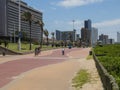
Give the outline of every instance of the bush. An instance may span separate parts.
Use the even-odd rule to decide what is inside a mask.
[[[95,47],[94,50],[95,54],[99,55],[98,56],[97,55],[98,59],[106,69],[109,73],[110,74],[114,77],[120,89],[120,76],[119,78],[120,72],[120,52],[119,48],[120,50],[120,45],[118,44],[114,44],[116,45],[106,45],[102,47],[100,46]],[[105,56],[102,56],[103,55]]]
[[[4,41],[4,46],[7,47],[8,47],[9,41],[7,40]]]
[[[0,46],[3,42],[3,40],[0,40]]]

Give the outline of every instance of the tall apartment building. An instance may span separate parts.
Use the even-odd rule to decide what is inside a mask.
[[[88,44],[90,42],[88,38],[88,31],[90,31],[86,28],[82,28],[81,31],[81,39],[83,43]]]
[[[56,30],[56,40],[61,40],[66,41],[71,39],[71,41],[75,41],[76,39],[76,30],[70,31],[62,31]]]
[[[90,19],[86,20],[84,22],[84,28],[88,28],[86,29],[90,30],[92,29],[92,24],[91,26],[92,23]]]
[[[120,43],[120,32],[117,32],[117,42]]]
[[[19,1],[17,0],[0,0],[0,38],[9,38],[13,36],[13,32],[14,34],[17,30],[18,32],[18,28],[19,24],[18,25],[19,20],[18,22],[19,16]],[[27,5],[27,3],[26,3],[22,1],[21,0],[21,5],[20,3],[21,9],[21,15],[24,12],[28,11],[31,12],[34,17],[34,20],[42,20],[42,12],[39,11]],[[40,40],[41,36],[41,34],[40,30],[41,32],[40,28],[41,30],[40,26],[34,23],[32,23],[31,30],[32,28],[31,33],[32,40],[33,39]],[[28,39],[29,37],[29,29],[30,31],[29,23],[25,21],[22,21],[21,19],[21,31],[24,31],[27,35]]]
[[[92,28],[91,35],[91,44],[93,47],[97,44],[98,34],[98,29],[96,28]]]
[[[113,39],[108,39],[108,44],[114,44],[115,42],[115,40]]]
[[[108,35],[101,34],[99,37],[99,41],[103,42],[101,43],[104,44],[108,44]]]
[[[86,20],[84,22],[84,28],[81,29],[81,38],[83,43],[85,43],[85,45],[90,46],[91,46],[91,33],[92,27],[91,29],[92,25],[90,24],[92,24],[90,19]]]

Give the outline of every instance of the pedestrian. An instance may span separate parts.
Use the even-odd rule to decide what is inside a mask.
[[[41,53],[41,47],[38,47],[38,54]]]
[[[35,48],[35,56],[37,56],[38,50],[38,48]]]
[[[62,50],[62,55],[64,55],[65,51],[64,47]]]

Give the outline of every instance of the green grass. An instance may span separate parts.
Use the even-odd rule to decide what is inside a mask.
[[[115,44],[113,45],[103,45],[102,47],[100,46],[95,47],[94,50],[95,54],[96,54],[98,59],[100,62],[106,69],[109,73],[111,75],[114,77],[120,89],[120,44]]]
[[[90,81],[90,74],[86,71],[88,70],[80,70],[77,74],[72,80],[72,86],[79,90],[81,87],[82,89],[82,86],[86,83]]]
[[[39,45],[36,45],[32,44],[32,50],[29,50],[30,45],[28,44],[30,43],[26,44],[22,43],[21,46],[21,51],[18,50],[18,44],[16,43],[9,43],[7,47],[7,48],[16,52],[24,52],[35,51],[33,50],[37,47],[39,47]],[[43,45],[42,48],[43,52],[45,50],[56,49],[56,47],[54,47]],[[4,46],[3,43],[1,46],[5,47]]]
[[[88,55],[86,59],[88,60],[93,59],[93,56],[92,55]]]

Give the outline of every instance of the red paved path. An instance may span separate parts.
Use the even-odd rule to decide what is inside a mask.
[[[82,49],[74,48],[72,49],[65,49],[65,53],[64,57],[61,53],[61,49],[57,50],[56,49],[53,53],[52,51],[52,54],[44,56],[44,57],[48,57],[49,58],[43,59],[39,58],[39,56],[37,57],[31,58],[27,58],[16,60],[10,61],[0,64],[0,88],[7,84],[11,81],[17,76],[20,75],[20,74],[35,68],[40,67],[45,65],[58,63],[66,60],[67,58],[65,57],[69,57],[66,55],[72,51],[80,50]],[[50,59],[49,57],[57,57],[57,59]],[[61,58],[62,56],[64,58]],[[59,56],[60,58],[58,58]]]

